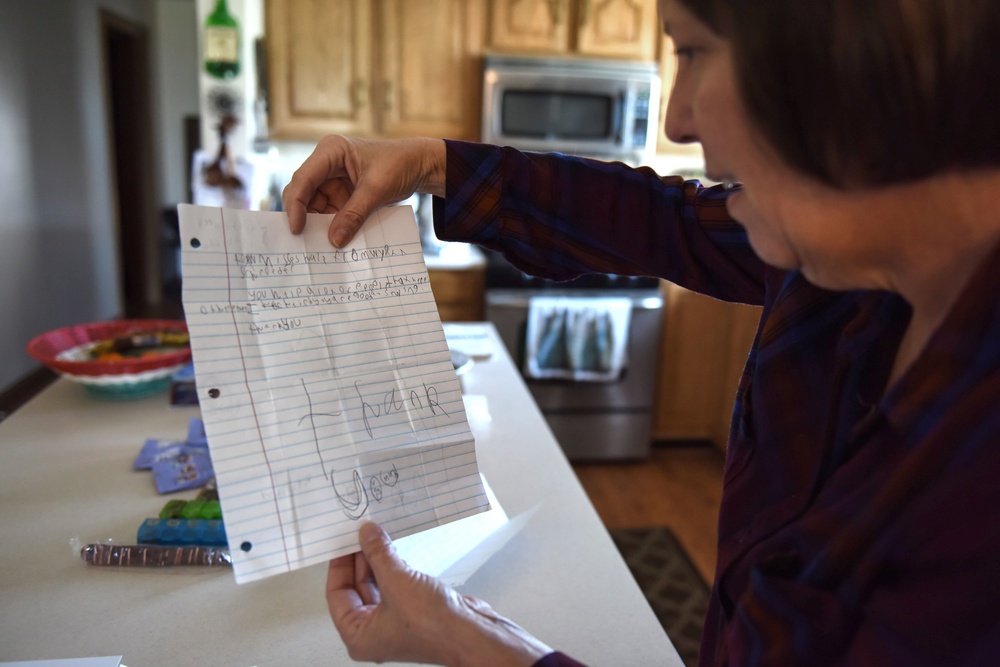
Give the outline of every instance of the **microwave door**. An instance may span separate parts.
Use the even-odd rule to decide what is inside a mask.
[[[553,89],[543,90],[509,87],[499,93],[497,130],[500,142],[535,150],[556,151],[574,154],[612,153],[622,142],[623,95],[604,92]]]

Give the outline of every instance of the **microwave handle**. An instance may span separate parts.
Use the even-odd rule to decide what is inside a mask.
[[[614,116],[612,120],[612,125],[617,142],[622,142],[625,122],[625,110],[628,97],[627,92],[620,92],[618,95],[618,102],[614,111]]]

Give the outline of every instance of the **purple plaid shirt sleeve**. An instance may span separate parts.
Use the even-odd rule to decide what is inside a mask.
[[[697,181],[684,181],[678,177],[661,178],[650,169],[633,169],[621,164],[555,155],[532,153],[465,142],[448,142],[446,200],[436,202],[435,231],[440,239],[471,241],[504,255],[507,260],[528,274],[559,280],[570,279],[585,273],[610,273],[633,276],[656,276],[724,300],[760,304],[763,297],[763,276],[766,268],[749,247],[744,230],[729,218],[725,206],[725,192],[720,187],[702,188]]]
[[[532,667],[585,667],[583,664],[560,652],[553,652],[548,654],[536,662]]]
[[[831,292],[812,285],[799,273],[766,268],[753,254],[741,229],[726,218],[723,191],[620,166],[562,157],[525,155],[512,150],[448,143],[447,200],[436,204],[436,229],[443,238],[473,241],[497,250],[528,273],[564,279],[586,271],[655,275],[718,298],[763,305],[761,323],[738,386],[725,462],[716,575],[702,638],[700,665],[995,665],[1000,655],[1000,503],[993,494],[1000,476],[1000,295],[1000,245],[983,263],[916,361],[898,381],[887,384],[895,356],[910,317],[910,306],[896,294],[874,291]]]

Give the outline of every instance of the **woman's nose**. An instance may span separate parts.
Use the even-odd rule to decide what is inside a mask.
[[[693,143],[699,140],[693,122],[689,97],[683,88],[675,83],[670,90],[664,127],[667,138],[676,143]]]

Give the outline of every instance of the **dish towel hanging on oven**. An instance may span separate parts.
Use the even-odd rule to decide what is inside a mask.
[[[619,378],[627,363],[627,344],[632,306],[631,299],[622,297],[534,297],[530,300],[526,333],[524,372],[527,377],[537,379],[563,379],[594,382],[612,382]]]

